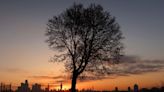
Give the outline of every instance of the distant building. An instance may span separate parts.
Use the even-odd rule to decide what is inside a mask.
[[[61,81],[60,90],[62,90],[62,83]]]
[[[134,87],[134,92],[139,92],[139,89],[137,84],[135,84]]]
[[[30,90],[29,85],[27,80],[25,80],[25,83],[21,83],[21,86],[18,87],[17,92],[30,92]]]
[[[152,92],[150,90],[146,88],[143,88],[139,91],[142,92]],[[161,92],[163,92],[162,90]]]
[[[32,86],[32,92],[42,92],[41,85],[36,83],[33,85]]]
[[[12,92],[11,88],[11,84],[7,85],[3,83],[0,83],[0,92]]]
[[[115,87],[115,92],[118,92],[118,87]]]
[[[129,86],[128,88],[128,92],[131,92],[131,88]]]
[[[45,87],[45,92],[49,92],[50,91],[49,88],[49,83],[46,89]]]
[[[152,90],[150,91],[155,92],[162,92],[164,91],[160,91],[160,89],[156,87],[154,87],[150,89]]]
[[[162,87],[160,88],[161,92],[164,92],[164,87]]]

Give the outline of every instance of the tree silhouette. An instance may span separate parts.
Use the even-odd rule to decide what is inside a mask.
[[[47,41],[50,47],[51,48],[57,52],[54,56],[53,61],[58,62],[64,62],[65,66],[65,69],[71,73],[72,83],[71,91],[74,92],[76,91],[76,83],[77,79],[80,75],[84,74],[91,77],[95,75],[104,76],[108,74],[110,74],[110,65],[118,62],[122,53],[123,46],[121,42],[122,37],[122,33],[118,24],[113,16],[111,16],[109,12],[103,10],[103,7],[99,5],[91,4],[87,7],[86,8],[81,4],[75,4],[74,2],[73,6],[67,9],[59,15],[54,17],[48,21],[46,35],[48,37]]]

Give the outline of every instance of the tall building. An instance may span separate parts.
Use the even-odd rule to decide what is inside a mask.
[[[60,90],[62,90],[62,83],[61,81]]]
[[[41,85],[36,83],[33,85],[32,86],[32,92],[42,92]]]
[[[49,83],[46,89],[45,87],[45,92],[49,92]]]
[[[21,86],[18,87],[17,92],[30,92],[30,90],[29,85],[27,80],[25,80],[25,83],[21,83]]]
[[[115,87],[115,92],[118,92],[118,87]]]
[[[12,92],[11,88],[11,84],[7,85],[3,83],[0,83],[0,92]]]
[[[129,86],[128,88],[128,92],[131,92],[131,88]]]
[[[139,92],[139,89],[137,84],[135,84],[134,87],[134,92]]]

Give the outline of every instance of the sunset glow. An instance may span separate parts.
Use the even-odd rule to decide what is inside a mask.
[[[89,80],[84,80],[82,81],[78,80],[77,85],[77,89],[81,90],[83,89],[106,90],[115,90],[115,86],[122,90],[126,90],[130,87],[133,88],[134,84],[138,84],[140,88],[145,88],[160,87],[164,86],[164,25],[163,27],[164,21],[164,11],[163,13],[164,5],[164,1],[160,0],[146,0],[142,1],[135,0],[133,1],[129,0],[125,1],[105,0],[100,1],[98,0],[89,0],[85,2],[84,0],[73,0],[68,2],[67,0],[56,1],[50,0],[41,1],[29,0],[24,1],[18,0],[10,1],[4,0],[0,2],[0,83],[10,84],[12,85],[12,89],[16,90],[19,85],[27,79],[31,88],[34,83],[42,84],[40,85],[44,90],[49,84],[50,89],[60,90],[62,82],[62,90],[68,90],[71,88],[71,84],[70,73],[66,72],[63,63],[59,63],[49,62],[56,52],[49,48],[47,43],[45,42],[46,38],[45,33],[47,26],[48,19],[52,18],[54,15],[58,15],[63,11],[71,6],[74,2],[81,3],[85,6],[89,5],[90,3],[94,3],[99,4],[103,6],[105,10],[111,12],[111,15],[115,16],[117,21],[120,25],[122,31],[125,38],[122,42],[125,44],[125,48],[124,53],[126,57],[124,62],[120,62],[120,66],[115,65],[111,70],[112,72],[109,77],[105,77],[101,79]],[[113,73],[114,70],[118,73]]]

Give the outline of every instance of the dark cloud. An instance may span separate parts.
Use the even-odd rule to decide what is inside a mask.
[[[117,78],[121,76],[127,76],[139,74],[144,74],[150,72],[156,72],[161,70],[164,69],[164,60],[144,60],[142,59],[138,56],[126,56],[122,57],[119,63],[120,64],[115,64],[112,66],[111,67],[109,76],[84,76],[84,77],[82,76],[79,78],[81,82],[90,81],[96,80],[107,79],[113,79]]]
[[[60,79],[65,79],[65,76],[60,75],[58,76],[29,76],[30,78],[43,79],[55,79],[53,80]]]
[[[60,75],[56,76],[29,76],[29,78],[38,79],[48,79],[49,80],[48,85],[52,87],[55,87],[60,86],[61,83],[68,84],[66,83],[70,83],[70,78],[64,75]],[[45,86],[46,88],[47,85],[42,84],[42,86]]]
[[[134,74],[141,74],[149,72],[152,72],[159,71],[164,68],[164,60],[143,60],[141,59],[137,56],[124,56],[121,60],[119,64],[117,65],[112,66],[111,71],[112,71],[111,73],[119,76],[120,74],[124,75],[125,73],[125,75]]]
[[[61,83],[67,83],[71,80],[69,79],[60,79],[62,80],[57,80],[54,82],[59,83],[63,82]]]
[[[84,75],[79,76],[79,81],[81,82],[85,82],[98,80],[105,79],[113,79],[117,78],[121,76],[126,76],[142,74],[150,72],[154,72],[162,70],[164,67],[164,60],[144,60],[137,56],[125,56],[122,58],[121,59],[119,64],[114,64],[112,67],[111,65],[110,74],[106,76],[98,76],[86,75],[82,76]],[[62,82],[63,83],[70,83],[71,81],[69,76],[64,76],[60,75],[58,76],[32,76],[29,78],[44,79],[52,79],[54,80],[50,82],[53,84],[58,84]]]
[[[53,82],[52,83],[44,84],[43,84],[40,86],[47,87],[49,86],[50,88],[53,87],[57,87],[61,85]]]
[[[29,72],[23,69],[17,68],[1,68],[2,71],[12,73],[29,73]]]

